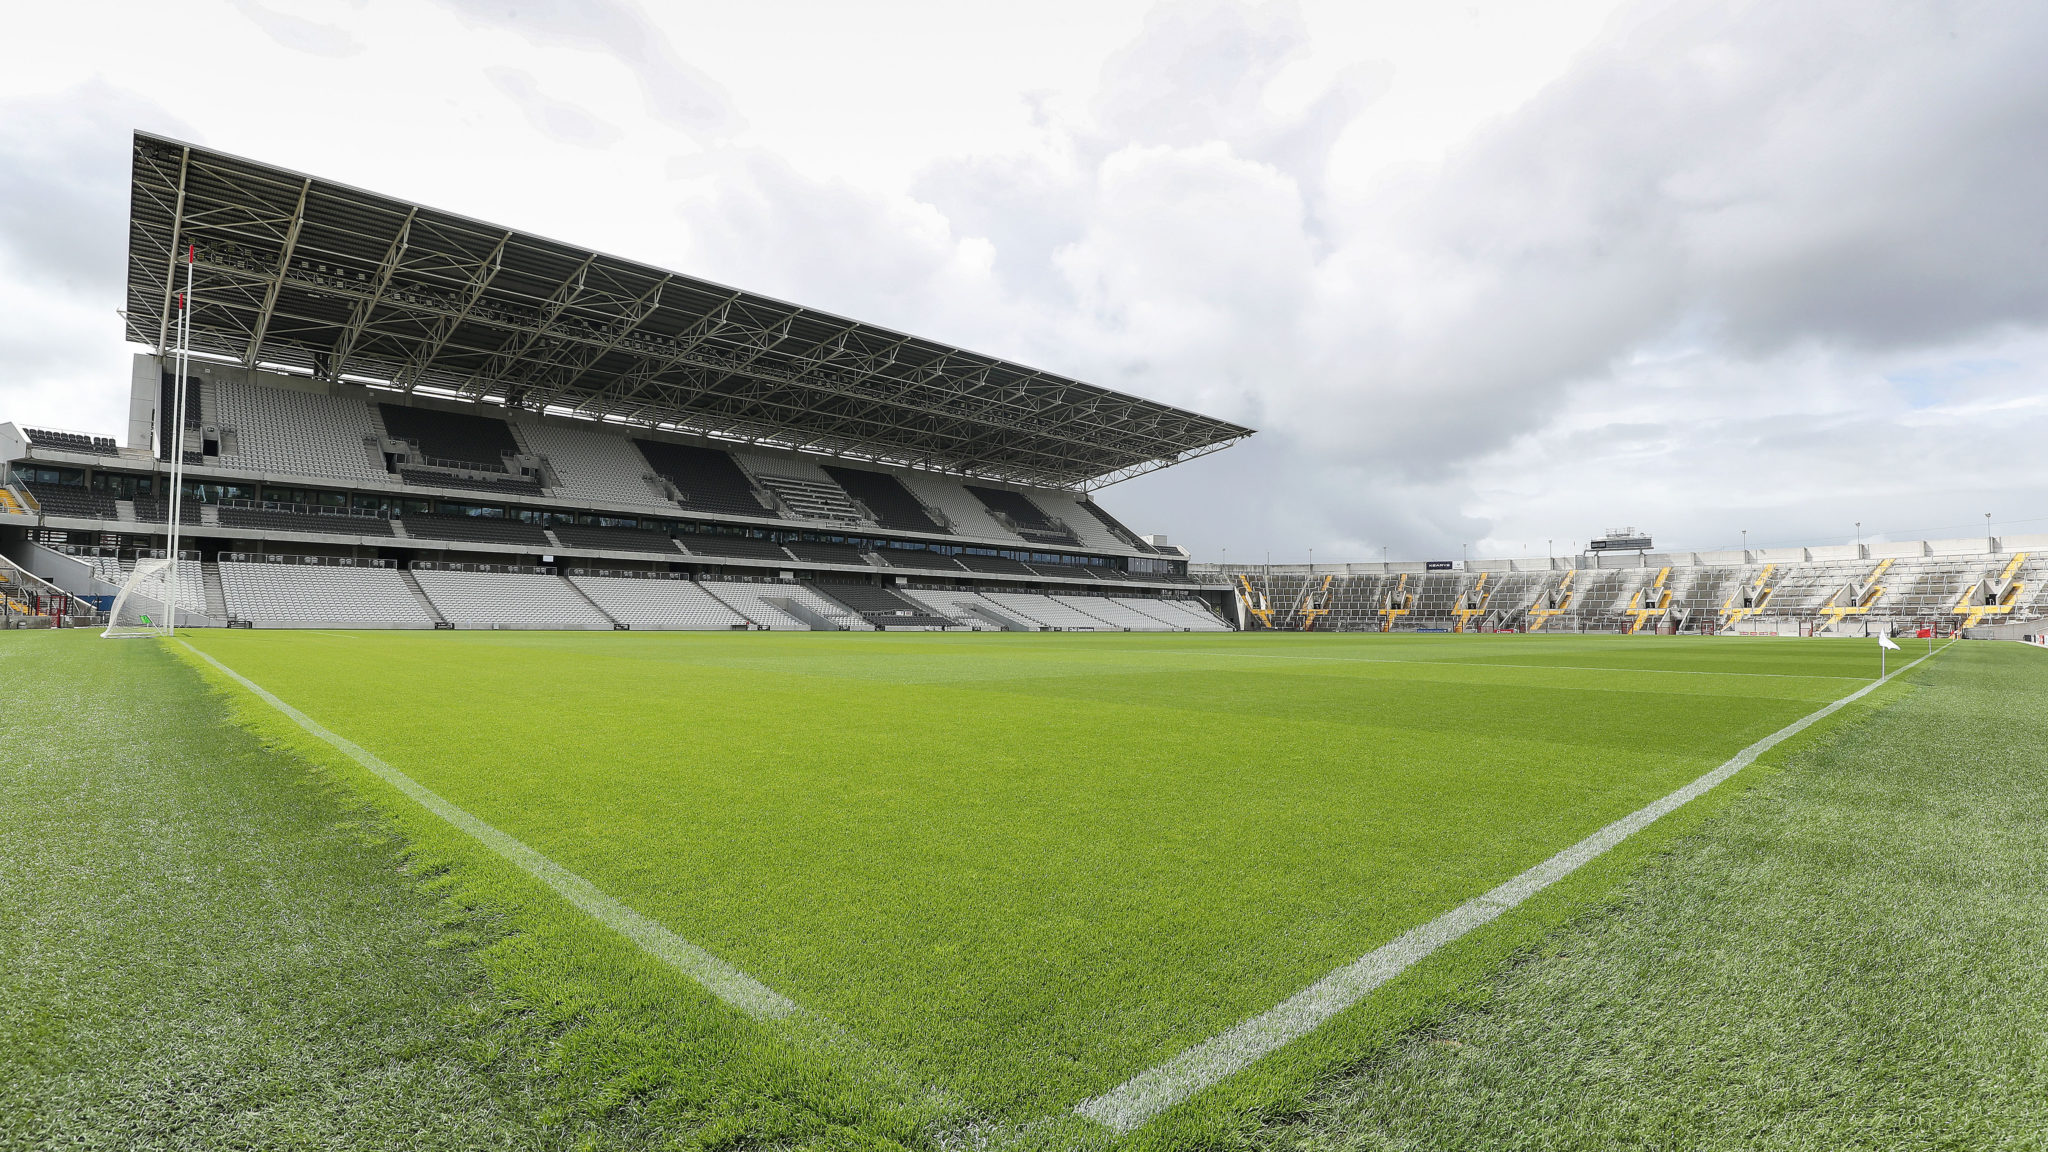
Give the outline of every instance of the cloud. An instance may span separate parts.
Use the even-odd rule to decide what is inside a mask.
[[[743,122],[724,90],[699,69],[683,60],[666,34],[638,7],[623,0],[440,0],[470,23],[517,33],[536,43],[568,45],[608,53],[632,70],[645,94],[648,109],[658,120],[702,138],[720,138],[737,131]]]
[[[1389,541],[1405,552],[1549,528],[1578,535],[1632,505],[1719,533],[1714,509],[1759,472],[1816,476],[1799,486],[1816,514],[1754,500],[1786,525],[1834,515],[1835,442],[1879,443],[1893,422],[1865,403],[1808,411],[1860,383],[1878,360],[2048,328],[2048,73],[2035,65],[2048,37],[2048,9],[2014,2],[1937,6],[1644,4],[1629,10],[1558,79],[1430,168],[1385,171],[1338,202],[1323,191],[1344,119],[1363,105],[1327,90],[1306,122],[1274,112],[1273,80],[1305,44],[1287,13],[1202,2],[1166,7],[1107,69],[1088,124],[1059,126],[1034,154],[939,164],[922,190],[952,218],[977,225],[999,205],[994,266],[1032,314],[1057,316],[1067,354],[1104,382],[1252,421],[1267,443],[1118,490],[1145,513],[1192,523],[1205,546],[1281,530],[1327,549]],[[1556,480],[1567,501],[1501,477],[1511,460]],[[2004,458],[2005,486],[2046,489],[2042,464]],[[1613,478],[1663,470],[1688,475],[1691,491]],[[1170,490],[1208,474],[1229,478],[1177,508]],[[1725,417],[1747,404],[1756,428]]]
[[[232,5],[274,40],[285,47],[315,55],[337,58],[354,56],[364,52],[364,44],[343,28],[275,9],[256,0],[231,0]]]
[[[533,126],[554,139],[587,147],[602,147],[616,142],[623,135],[618,127],[600,119],[576,105],[552,98],[541,92],[534,77],[523,70],[495,66],[485,69],[485,74],[492,84],[511,98]]]
[[[1129,44],[1078,46],[1103,62],[1091,81],[1016,94],[1018,119],[980,137],[925,132],[899,115],[858,144],[922,160],[853,172],[802,114],[803,79],[831,44],[793,36],[785,76],[747,88],[762,123],[746,132],[731,100],[666,10],[551,0],[443,0],[460,18],[426,22],[442,37],[511,31],[544,50],[487,72],[498,92],[409,66],[393,99],[489,133],[493,150],[534,147],[565,161],[494,202],[548,218],[582,149],[633,136],[600,158],[622,206],[613,246],[726,282],[1246,422],[1262,433],[1238,449],[1113,488],[1104,499],[1135,526],[1167,532],[1206,554],[1436,555],[1573,540],[1632,519],[1676,545],[1850,534],[1857,519],[1938,526],[2048,496],[2048,415],[2031,399],[2048,387],[2048,91],[2048,8],[2003,0],[1912,5],[1625,2],[1601,32],[1581,10],[1527,68],[1513,39],[1539,36],[1512,7],[1407,20],[1271,3],[1177,0],[1150,8]],[[159,111],[103,84],[0,108],[0,256],[40,302],[118,300],[128,127],[176,130]],[[474,183],[473,166],[421,162],[435,126],[356,161],[370,187],[436,175],[449,203]],[[65,343],[90,326],[49,318],[37,379],[67,380]],[[460,43],[382,41],[355,23],[379,63],[446,54]],[[580,88],[556,70],[560,48],[601,54]],[[207,122],[239,140],[287,127],[225,123]],[[639,84],[613,94],[602,79],[621,69]]]
[[[148,98],[97,79],[57,93],[0,103],[0,258],[8,262],[14,282],[34,284],[38,289],[111,302],[120,300],[124,283],[131,135],[140,126],[190,138],[190,129]]]

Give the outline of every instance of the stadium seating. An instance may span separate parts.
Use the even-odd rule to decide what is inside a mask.
[[[792,614],[774,602],[784,600],[795,601],[817,616],[844,630],[861,631],[873,630],[873,626],[844,606],[822,597],[798,583],[771,581],[733,581],[707,578],[698,582],[706,591],[758,626],[774,630],[812,630],[813,624]]]
[[[747,627],[750,621],[690,580],[682,577],[641,577],[572,572],[568,578],[609,616],[632,630],[728,630]]]
[[[1182,623],[1191,630],[1202,632],[1224,632],[1234,630],[1197,601],[1168,598],[1149,598],[1130,601],[1131,606],[1148,614],[1157,616],[1171,623]]]
[[[851,501],[844,490],[825,473],[814,465],[809,470],[811,474],[801,474],[800,462],[793,460],[777,460],[771,464],[753,466],[755,480],[779,499],[791,518],[828,523],[850,525],[864,523],[867,518]]]
[[[784,562],[790,562],[790,557],[781,546],[772,541],[760,538],[709,534],[685,534],[677,539],[692,555],[714,558],[724,557]]]
[[[523,550],[548,551],[552,546],[541,526],[516,519],[415,514],[404,517],[400,522],[407,536],[418,538],[507,545]]]
[[[132,502],[137,522],[153,524],[167,524],[169,517],[168,502],[154,497],[138,496]],[[198,501],[188,498],[180,503],[179,518],[181,524],[199,524],[202,518],[201,507]]]
[[[996,520],[984,505],[969,494],[958,479],[931,473],[909,472],[900,475],[899,482],[925,506],[934,510],[946,519],[953,534],[1006,541],[1021,541],[1021,537]]]
[[[256,472],[350,480],[373,480],[387,477],[368,405],[360,397],[338,396],[222,379],[213,385],[216,424],[234,434],[222,447],[232,444],[234,452],[223,451],[215,460],[220,466]]]
[[[982,595],[1006,615],[1017,617],[1056,630],[1108,630],[1111,626],[1104,620],[1048,596],[1036,594],[1001,592],[987,592]]]
[[[166,370],[161,377],[157,407],[158,458],[168,463],[173,445],[172,423],[178,390],[175,376]],[[203,382],[200,377],[192,376],[186,380],[184,424],[187,430],[198,430],[201,426],[206,407],[203,401]],[[203,453],[188,450],[185,454],[186,463],[203,463]],[[194,438],[188,435],[186,443],[190,444]]]
[[[1081,537],[1084,546],[1096,548],[1127,548],[1142,552],[1152,552],[1156,550],[1092,500],[1075,498],[1070,501],[1080,511],[1080,515],[1066,519],[1067,524]]]
[[[677,556],[678,551],[672,538],[662,532],[590,525],[555,524],[549,529],[563,546],[570,548],[636,552]]]
[[[506,471],[505,457],[519,454],[518,445],[504,419],[379,402],[377,408],[389,437],[410,442],[418,450],[419,462],[438,463],[481,471]]]
[[[915,494],[893,475],[868,470],[826,465],[823,470],[850,495],[866,507],[880,526],[899,530],[935,534],[947,533],[947,528],[934,520]]]
[[[1127,629],[1133,631],[1173,631],[1177,626],[1143,612],[1123,599],[1107,597],[1055,595],[1048,598],[1106,623],[1110,627]]]
[[[415,565],[411,575],[444,619],[456,628],[496,629],[610,630],[613,623],[595,608],[562,576],[536,572],[505,572],[461,570]]]
[[[115,498],[91,491],[81,486],[23,483],[24,487],[37,503],[44,514],[52,515],[113,520],[118,514]]]
[[[526,423],[519,431],[533,451],[545,459],[553,476],[557,493],[609,504],[663,509],[672,514],[676,505],[650,480],[654,471],[628,438],[621,433],[571,428],[549,423]]]
[[[966,484],[966,490],[984,505],[996,520],[1025,539],[1041,542],[1074,545],[1080,543],[1073,532],[1064,524],[1051,518],[1027,496],[1019,492]]]
[[[925,605],[905,598],[884,587],[868,584],[813,581],[806,585],[814,591],[845,606],[879,628],[904,629],[942,629],[954,626],[956,622],[944,615],[931,612]]]
[[[678,503],[685,508],[715,513],[759,517],[767,515],[767,507],[748,478],[728,453],[720,449],[641,439],[633,441],[656,473],[673,485],[679,494]]]
[[[22,428],[23,433],[31,444],[39,447],[82,454],[111,456],[118,455],[119,449],[113,439],[76,433],[32,428]]]
[[[97,555],[86,558],[93,568],[93,575],[106,583],[118,585],[125,579],[128,570],[124,569],[122,562],[113,556],[105,555]]]
[[[436,623],[396,569],[385,567],[223,561],[219,566],[223,596],[231,616],[264,627],[432,628]]]
[[[1052,564],[1034,561],[1024,566],[1037,575],[1059,579],[1101,581],[1121,578],[1121,573],[1106,566],[1071,564]]]
[[[204,615],[207,610],[205,591],[205,576],[201,561],[186,553],[177,563],[177,604],[180,610]],[[118,570],[110,572],[95,560],[95,574],[113,584],[123,585],[133,573],[136,563],[132,558],[118,561]]]
[[[963,553],[955,558],[964,569],[974,572],[996,575],[1008,575],[1031,578],[1037,575],[1030,567],[1021,562],[1003,557]]]
[[[399,470],[401,478],[408,484],[454,490],[482,492],[512,495],[538,496],[544,491],[538,482],[527,477],[510,475],[481,477],[460,475],[425,468],[404,467]]]
[[[369,535],[390,536],[392,532],[389,521],[380,517],[349,515],[337,512],[331,513],[223,505],[218,510],[220,527],[226,528],[352,535]]]
[[[893,568],[956,572],[964,570],[961,564],[953,557],[925,550],[886,548],[877,548],[872,554],[880,563]]]
[[[784,542],[783,547],[800,561],[812,563],[850,565],[867,565],[864,555],[856,546],[845,544],[800,540]]]

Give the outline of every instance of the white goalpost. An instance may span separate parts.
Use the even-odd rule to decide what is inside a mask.
[[[132,638],[175,634],[178,596],[188,377],[193,282],[196,246],[188,245],[186,289],[177,297],[177,349],[172,420],[168,436],[170,465],[170,491],[168,503],[167,544],[164,558],[140,558],[113,603],[102,638]]]
[[[103,638],[129,638],[173,635],[175,620],[175,561],[163,558],[145,558],[138,561],[132,573],[124,583],[110,611],[108,626],[102,634]]]

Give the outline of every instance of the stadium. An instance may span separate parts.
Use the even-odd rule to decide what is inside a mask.
[[[10,1029],[40,1045],[6,1105],[28,1142],[92,1128],[95,1107],[133,1111],[137,1147],[186,1129],[253,1146],[288,1145],[331,1123],[372,1146],[494,1146],[493,1131],[546,1147],[1097,1148],[1489,1146],[1692,1147],[1719,1116],[1760,1147],[1815,1097],[1869,1105],[1784,1146],[1913,1145],[1916,1104],[1955,1097],[1948,1005],[2027,996],[2040,903],[2000,905],[1969,884],[2038,886],[2038,776],[2048,534],[1672,552],[1631,527],[1570,556],[1235,565],[1205,562],[1099,502],[1114,483],[1232,448],[1255,429],[1049,372],[142,131],[134,134],[124,310],[130,418],[120,430],[0,422],[0,650],[18,687],[10,742],[29,753],[9,854],[44,861]],[[1979,1147],[2037,1128],[2040,1051],[1971,1016]],[[1947,917],[1956,954],[1912,952],[1900,983],[1873,969],[1909,920]],[[1677,1048],[1721,1069],[1601,1085],[1616,1056]],[[1774,1033],[1752,997],[1836,1014],[1825,1028]],[[1873,918],[1828,916],[1832,868]],[[1751,1012],[1757,1034],[1733,1057],[1716,1029]],[[1782,860],[1762,844],[1768,829],[1819,837]],[[1911,1039],[1888,1070],[1865,1061],[1891,1029]],[[1516,1012],[1561,1048],[1499,1038]],[[68,1011],[85,972],[113,1008]],[[1843,789],[1879,777],[1889,806]],[[1662,985],[1647,956],[1678,957]]]

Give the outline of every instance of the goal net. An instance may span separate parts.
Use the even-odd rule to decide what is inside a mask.
[[[177,566],[173,560],[162,558],[144,558],[138,560],[132,573],[124,583],[110,610],[108,626],[101,635],[106,638],[126,638],[171,635],[174,631]]]

